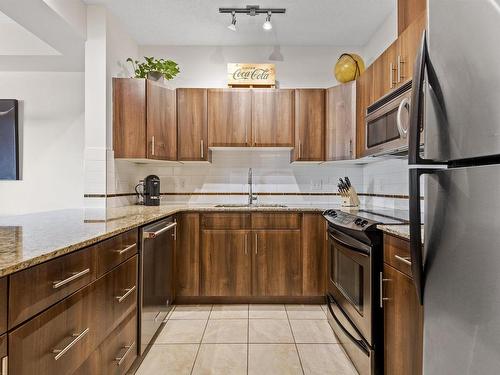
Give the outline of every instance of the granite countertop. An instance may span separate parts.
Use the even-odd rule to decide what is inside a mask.
[[[305,206],[291,205],[284,207],[215,207],[215,205],[185,205],[164,205],[155,207],[135,206],[130,206],[115,208],[82,210],[84,209],[51,211],[47,212],[23,215],[7,216],[0,216],[0,277],[30,267],[61,255],[69,253],[131,229],[183,211],[273,211],[296,212],[322,212],[326,206],[310,205]]]
[[[410,225],[407,224],[403,225],[377,225],[377,228],[381,230],[385,233],[393,235],[409,240],[410,238],[410,231],[409,226]],[[421,237],[423,243],[424,237],[424,230],[423,225],[421,231]]]

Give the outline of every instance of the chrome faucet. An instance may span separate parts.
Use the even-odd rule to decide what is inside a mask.
[[[248,196],[248,205],[253,205],[253,202],[257,200],[257,195],[256,197],[253,193],[253,185],[252,176],[253,178],[252,172],[252,168],[249,168],[248,175],[248,189],[249,187]]]

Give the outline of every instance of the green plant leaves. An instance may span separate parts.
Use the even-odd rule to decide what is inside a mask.
[[[132,64],[134,70],[135,78],[147,78],[149,72],[157,72],[161,74],[166,80],[170,80],[174,78],[180,71],[179,67],[177,63],[171,60],[160,59],[156,59],[153,57],[144,57],[145,62],[141,63],[140,62],[129,57],[126,61]]]

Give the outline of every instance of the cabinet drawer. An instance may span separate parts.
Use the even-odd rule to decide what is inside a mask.
[[[96,299],[94,284],[79,291],[12,331],[8,333],[9,357],[9,373],[18,375],[29,374],[45,375],[54,374],[71,374],[83,363],[97,345],[98,335],[97,323],[99,316],[94,312],[99,303]]]
[[[411,269],[410,244],[408,240],[401,239],[397,237],[389,235],[384,235],[384,262],[392,266],[401,272],[402,272],[411,277],[412,276]]]
[[[236,213],[210,213],[208,214],[203,214],[202,219],[202,225],[204,229],[245,229],[250,227],[250,214]]]
[[[78,369],[75,375],[103,374],[112,375],[125,374],[137,357],[137,313],[135,309],[102,343]]]
[[[118,265],[138,252],[137,241],[138,236],[137,229],[134,229],[104,241],[93,246],[96,248],[97,260],[97,277],[99,277],[105,273]]]
[[[7,278],[5,277],[0,279],[0,335],[7,331],[7,303],[8,299],[7,292]]]
[[[257,212],[252,214],[252,229],[300,229],[300,214],[280,213],[261,213]]]
[[[95,260],[94,251],[90,249],[86,249],[66,255],[16,273],[10,276],[9,293],[9,312],[8,316],[9,328],[12,328],[92,282],[95,278]]]
[[[104,293],[100,298],[102,302],[98,309],[99,315],[102,316],[101,321],[104,322],[103,331],[109,332],[117,326],[131,311],[136,309],[137,305],[137,288],[138,256],[136,255],[122,264],[104,277],[104,287],[99,289],[99,293]]]

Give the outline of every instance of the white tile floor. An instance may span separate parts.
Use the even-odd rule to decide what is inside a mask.
[[[136,374],[141,375],[151,374],[180,375],[200,374],[235,375],[241,374],[260,375],[270,374],[275,375],[312,374],[356,375],[356,371],[338,343],[326,319],[326,307],[318,305],[195,305],[183,306],[177,305],[171,313],[165,326],[141,365]]]

